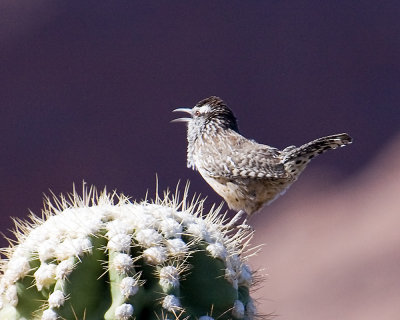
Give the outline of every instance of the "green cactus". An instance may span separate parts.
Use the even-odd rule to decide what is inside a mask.
[[[253,275],[248,266],[244,251],[253,233],[243,223],[242,228],[232,228],[224,223],[225,216],[220,213],[221,205],[203,216],[203,201],[197,197],[188,202],[186,187],[183,199],[179,199],[178,192],[171,196],[167,191],[162,199],[158,195],[155,201],[131,202],[124,195],[108,194],[105,190],[98,195],[94,188],[84,189],[82,198],[75,191],[66,198],[62,196],[53,200],[46,198],[42,219],[31,214],[31,222],[16,221],[17,244],[3,250],[8,259],[3,259],[0,278],[0,319],[40,319],[44,320],[63,319],[117,319],[197,319],[201,320],[222,319],[252,319],[257,317],[253,301],[249,295],[249,290],[253,283]]]

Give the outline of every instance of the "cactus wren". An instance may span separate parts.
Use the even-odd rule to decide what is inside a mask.
[[[330,149],[334,149],[352,143],[352,138],[345,133],[320,138],[298,147],[292,146],[287,147],[281,151],[275,148],[255,142],[244,137],[239,132],[236,119],[233,113],[220,98],[213,96],[198,102],[194,108],[180,108],[173,110],[189,113],[191,118],[180,118],[172,121],[182,121],[188,123],[187,136],[188,143],[187,152],[187,164],[189,168],[197,169],[204,179],[218,194],[224,198],[230,208],[239,211],[243,210],[249,215],[259,210],[263,205],[271,202],[284,192],[300,175],[312,158]]]

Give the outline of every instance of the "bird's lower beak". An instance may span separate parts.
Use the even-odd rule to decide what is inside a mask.
[[[183,112],[187,113],[191,115],[192,111],[192,109],[188,108],[176,108],[178,109],[174,109],[173,112]],[[189,122],[191,120],[191,116],[190,118],[178,118],[170,121],[173,122]]]

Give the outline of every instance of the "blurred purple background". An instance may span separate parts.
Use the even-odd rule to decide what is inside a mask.
[[[219,95],[234,110],[242,133],[258,141],[281,148],[291,144],[298,145],[324,135],[343,132],[351,133],[355,141],[352,146],[322,156],[313,162],[302,177],[284,197],[264,210],[256,219],[274,228],[274,216],[281,206],[296,199],[295,207],[311,201],[302,190],[325,193],[361,175],[399,132],[400,72],[400,5],[398,1],[231,1],[104,1],[2,0],[0,4],[0,182],[1,231],[10,237],[11,217],[25,217],[29,209],[40,215],[43,193],[49,194],[49,189],[57,194],[71,191],[73,181],[79,188],[83,180],[100,188],[116,189],[139,200],[145,196],[147,188],[153,196],[157,172],[161,188],[174,187],[179,180],[191,179],[191,191],[208,196],[207,206],[221,201],[198,174],[186,168],[186,132],[184,126],[168,122],[177,115],[170,112],[173,108],[193,106],[197,101],[211,95]],[[285,320],[289,311],[275,310]],[[266,236],[258,241],[267,243],[272,240]],[[264,263],[268,267],[270,257],[266,254]],[[282,281],[277,274],[272,274],[276,281]]]

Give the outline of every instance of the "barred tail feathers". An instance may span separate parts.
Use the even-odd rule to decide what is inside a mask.
[[[335,149],[338,147],[342,147],[351,143],[352,143],[352,139],[347,133],[341,133],[343,134],[338,134],[324,137],[314,140],[297,148],[292,148],[284,158],[283,162],[288,169],[289,172],[294,173],[298,171],[301,172],[311,159],[318,155],[323,153],[328,150]]]

